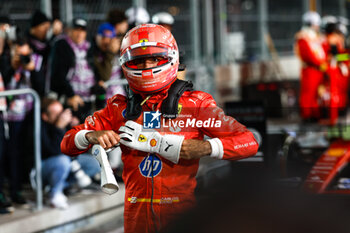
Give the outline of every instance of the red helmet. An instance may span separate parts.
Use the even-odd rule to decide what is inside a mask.
[[[130,30],[125,36],[122,41],[121,48],[121,55],[120,60],[124,74],[131,89],[136,93],[143,93],[145,94],[158,92],[167,89],[176,79],[179,62],[179,56],[177,44],[171,32],[162,26],[154,24],[142,24]],[[150,68],[140,69],[136,66],[138,59],[147,58],[151,57],[160,57],[162,58],[155,67]]]

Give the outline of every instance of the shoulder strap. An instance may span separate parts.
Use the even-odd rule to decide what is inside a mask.
[[[170,119],[176,118],[176,116],[178,112],[178,103],[180,98],[185,91],[192,91],[193,89],[193,85],[191,81],[186,81],[178,79],[172,84],[168,92],[168,96],[162,103],[161,109],[162,113],[163,114],[168,118],[172,118]]]
[[[136,120],[141,114],[142,110],[142,106],[140,105],[142,101],[142,97],[140,95],[133,93],[133,92],[127,84],[126,90],[127,98],[127,105],[125,114],[125,118],[128,120]]]
[[[193,84],[189,81],[185,81],[177,79],[171,86],[168,92],[168,97],[162,101],[161,112],[166,118],[170,118],[172,119],[176,117],[178,110],[178,103],[180,98],[185,91],[193,91]],[[141,96],[137,94],[133,93],[133,91],[127,86],[127,105],[125,115],[126,120],[135,120],[141,115],[142,111],[142,106],[139,104],[143,101]]]

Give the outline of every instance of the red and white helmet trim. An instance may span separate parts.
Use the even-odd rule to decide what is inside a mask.
[[[135,59],[135,57],[129,55],[131,54],[128,52],[138,48],[151,47],[151,46],[161,48],[166,48],[167,50],[165,55],[173,62],[175,63],[177,60],[179,56],[178,55],[178,51],[175,49],[171,49],[169,45],[168,47],[166,44],[154,42],[141,42],[130,46],[123,51],[122,52],[123,55],[120,58],[120,64],[122,65],[131,60]],[[147,55],[150,56],[152,55]]]
[[[164,89],[175,81],[178,67],[178,63],[179,55],[177,50],[173,49],[166,45],[162,43],[150,42],[142,42],[130,46],[126,49],[124,53],[120,58],[120,62],[124,71],[124,73],[128,80],[130,86],[133,90],[137,92],[148,93],[154,93],[160,91]],[[161,55],[168,58],[168,61],[165,63],[155,67],[143,69],[138,69],[135,67],[129,67],[126,63],[143,56],[132,56],[132,51],[140,48],[144,48],[146,47],[152,47],[162,49],[163,53]],[[140,82],[143,90],[138,90],[136,86],[140,86]],[[161,76],[167,76],[167,78],[158,78]],[[152,57],[152,55],[148,54],[147,53],[147,57]],[[169,79],[174,79],[170,82],[169,84]],[[160,55],[159,54],[155,54],[154,56]],[[157,89],[158,85],[160,87]]]

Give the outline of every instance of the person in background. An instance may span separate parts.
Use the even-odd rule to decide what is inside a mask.
[[[62,23],[58,20],[53,21],[51,29],[51,21],[45,14],[38,10],[32,15],[30,22],[30,28],[27,34],[27,37],[29,44],[33,51],[31,55],[35,65],[31,75],[33,88],[38,92],[38,94],[42,97],[47,94],[49,88],[50,82],[48,71],[48,58],[51,48],[51,42],[53,41],[54,37],[62,33],[63,27]],[[53,34],[50,37],[50,32]],[[52,29],[52,31],[49,30]]]
[[[77,116],[82,121],[85,117],[91,113],[93,97],[91,93],[91,89],[95,84],[95,76],[94,78],[92,55],[90,57],[90,43],[86,40],[87,34],[87,21],[81,18],[74,18],[66,35],[62,35],[55,43],[51,55],[51,90],[57,93],[59,98],[63,97],[67,106],[71,107],[73,111],[73,115]]]
[[[116,38],[116,32],[114,28],[111,24],[107,23],[102,23],[98,28],[97,34],[95,38],[95,42],[94,53],[94,64],[97,71],[95,75],[97,75],[96,79],[100,80],[105,81],[109,80],[111,76],[113,63],[111,62],[115,59],[116,54],[119,50],[119,44],[120,44]]]
[[[119,9],[113,9],[107,13],[106,21],[113,25],[117,34],[117,38],[121,40],[124,36],[127,31],[129,26],[128,23],[128,19],[126,15],[125,16],[125,12]]]
[[[9,168],[9,174],[10,196],[13,203],[24,205],[27,203],[26,199],[23,197],[21,184],[22,180],[22,164],[21,162],[24,158],[18,145],[24,144],[22,136],[25,125],[24,122],[33,107],[33,98],[29,95],[19,95],[17,96],[11,96],[7,98],[7,110],[2,116],[2,120],[8,124],[8,129],[4,129],[5,131],[4,140],[0,140],[0,195],[1,207],[10,208],[12,204],[7,200],[3,191],[4,176],[5,168]],[[31,79],[31,71],[34,71],[35,64],[30,55],[32,51],[27,41],[22,38],[18,38],[11,47],[11,66],[3,75],[6,90],[10,90],[28,88],[32,88]],[[3,124],[1,127],[6,125]]]
[[[3,78],[2,73],[10,67],[11,67],[11,63],[10,46],[12,39],[9,35],[10,35],[10,31],[11,27],[9,18],[6,16],[0,16],[0,92],[5,90],[5,86]],[[7,112],[7,103],[5,97],[1,97],[0,100],[0,145],[3,146],[8,138],[8,122],[4,121],[4,117]],[[10,213],[13,209],[12,205],[7,198],[3,192],[2,187],[0,187],[0,214]],[[0,148],[0,164],[2,167],[4,158],[3,150]],[[0,185],[2,186],[3,181],[1,181],[4,177],[4,172],[0,171]],[[4,168],[0,167],[0,170]]]
[[[303,24],[303,28],[295,35],[295,52],[301,61],[302,65],[301,71],[300,92],[299,102],[301,115],[302,119],[306,122],[310,122],[317,121],[320,117],[320,106],[318,100],[319,98],[318,89],[323,81],[324,72],[325,72],[327,68],[326,55],[322,47],[322,42],[319,31],[321,19],[318,13],[314,12],[307,12],[302,16]]]
[[[71,110],[69,108],[64,109],[62,104],[57,100],[50,98],[43,98],[41,107],[42,109],[41,114],[42,122],[41,126],[42,152],[42,170],[43,184],[50,186],[49,197],[49,205],[55,208],[64,209],[68,208],[68,198],[63,194],[64,189],[76,184],[81,188],[85,188],[92,183],[91,177],[93,177],[100,172],[99,164],[97,162],[94,158],[88,155],[81,155],[75,160],[71,161],[71,158],[66,155],[62,154],[60,147],[60,143],[66,131],[73,126],[74,122]],[[31,177],[35,177],[32,170]],[[85,174],[86,170],[89,174]]]
[[[172,31],[172,27],[174,23],[174,18],[170,13],[166,12],[159,12],[152,16],[152,21],[154,24],[158,24],[164,27],[170,31]]]
[[[150,16],[146,9],[142,7],[131,7],[126,10],[125,14],[127,17],[128,18],[129,30],[134,27],[138,25],[148,23],[150,20]]]
[[[12,43],[16,40],[19,30],[15,25],[11,24],[11,23],[10,19],[6,16],[0,16],[0,71],[4,71],[5,70],[9,67],[11,66],[11,62],[10,47]]]
[[[346,49],[345,48],[345,38],[347,33],[346,22],[342,23],[340,19],[334,16],[326,16],[322,18],[322,30],[324,34],[324,39],[322,45],[326,54],[328,68],[326,72],[324,83],[320,90],[320,94],[323,98],[325,104],[328,108],[328,124],[333,125],[337,123],[339,115],[343,115],[345,112],[348,100],[349,72],[349,61]]]
[[[107,84],[111,82],[116,82],[121,79],[122,73],[117,54],[119,52],[120,44],[120,40],[116,37],[116,33],[114,27],[109,23],[102,23],[99,27],[95,38],[95,42],[93,48],[93,59],[94,63],[95,77],[98,83],[95,87],[96,99],[96,108],[99,109],[105,107],[106,99],[110,98],[116,94],[120,94],[125,95],[123,85],[113,84]],[[103,97],[102,93],[106,93],[105,97]],[[99,91],[102,86],[103,90]]]
[[[11,46],[16,39],[19,30],[16,26],[11,23],[10,19],[6,16],[0,16],[0,91],[4,91],[5,89],[5,85],[4,80],[2,74],[7,73],[11,68]],[[0,97],[0,113],[1,115],[6,114],[7,107],[6,98],[7,97]],[[7,128],[7,123],[2,121],[2,119],[0,119],[0,125],[6,124],[5,128]],[[0,134],[4,134],[3,130]]]
[[[173,27],[175,21],[173,16],[170,13],[166,12],[159,12],[152,16],[152,22],[155,24],[161,25],[170,31],[172,31]],[[180,61],[179,67],[178,74],[177,78],[183,80],[187,79],[186,78],[186,66],[184,63],[184,53],[180,51],[179,57]]]
[[[128,20],[128,19],[124,11],[119,9],[113,9],[107,13],[106,21],[113,25],[114,25],[117,41],[118,39],[121,44],[122,39],[125,35],[129,27]],[[118,56],[117,60],[119,63],[119,52],[118,50],[117,55]],[[123,74],[121,74],[121,77],[124,78]],[[119,47],[120,49],[120,45],[119,43]]]
[[[7,44],[9,37],[8,39],[8,34],[10,27],[10,21],[8,17],[6,16],[0,16],[0,55],[2,55],[6,47],[8,43]]]
[[[42,171],[43,183],[50,185],[49,198],[49,202],[51,206],[62,209],[66,209],[68,206],[67,198],[63,193],[63,189],[65,188],[67,179],[71,169],[71,159],[62,153],[59,146],[59,141],[62,139],[67,127],[69,126],[73,118],[70,109],[64,109],[61,103],[57,100],[44,98],[41,105],[42,109],[41,117],[42,119],[41,129],[42,147]]]

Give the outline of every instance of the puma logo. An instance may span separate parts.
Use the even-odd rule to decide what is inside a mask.
[[[168,145],[165,149],[165,152],[167,152],[170,147],[174,145],[168,143],[168,142],[165,143]]]
[[[196,106],[196,103],[198,100],[189,99],[189,101],[193,102]]]

